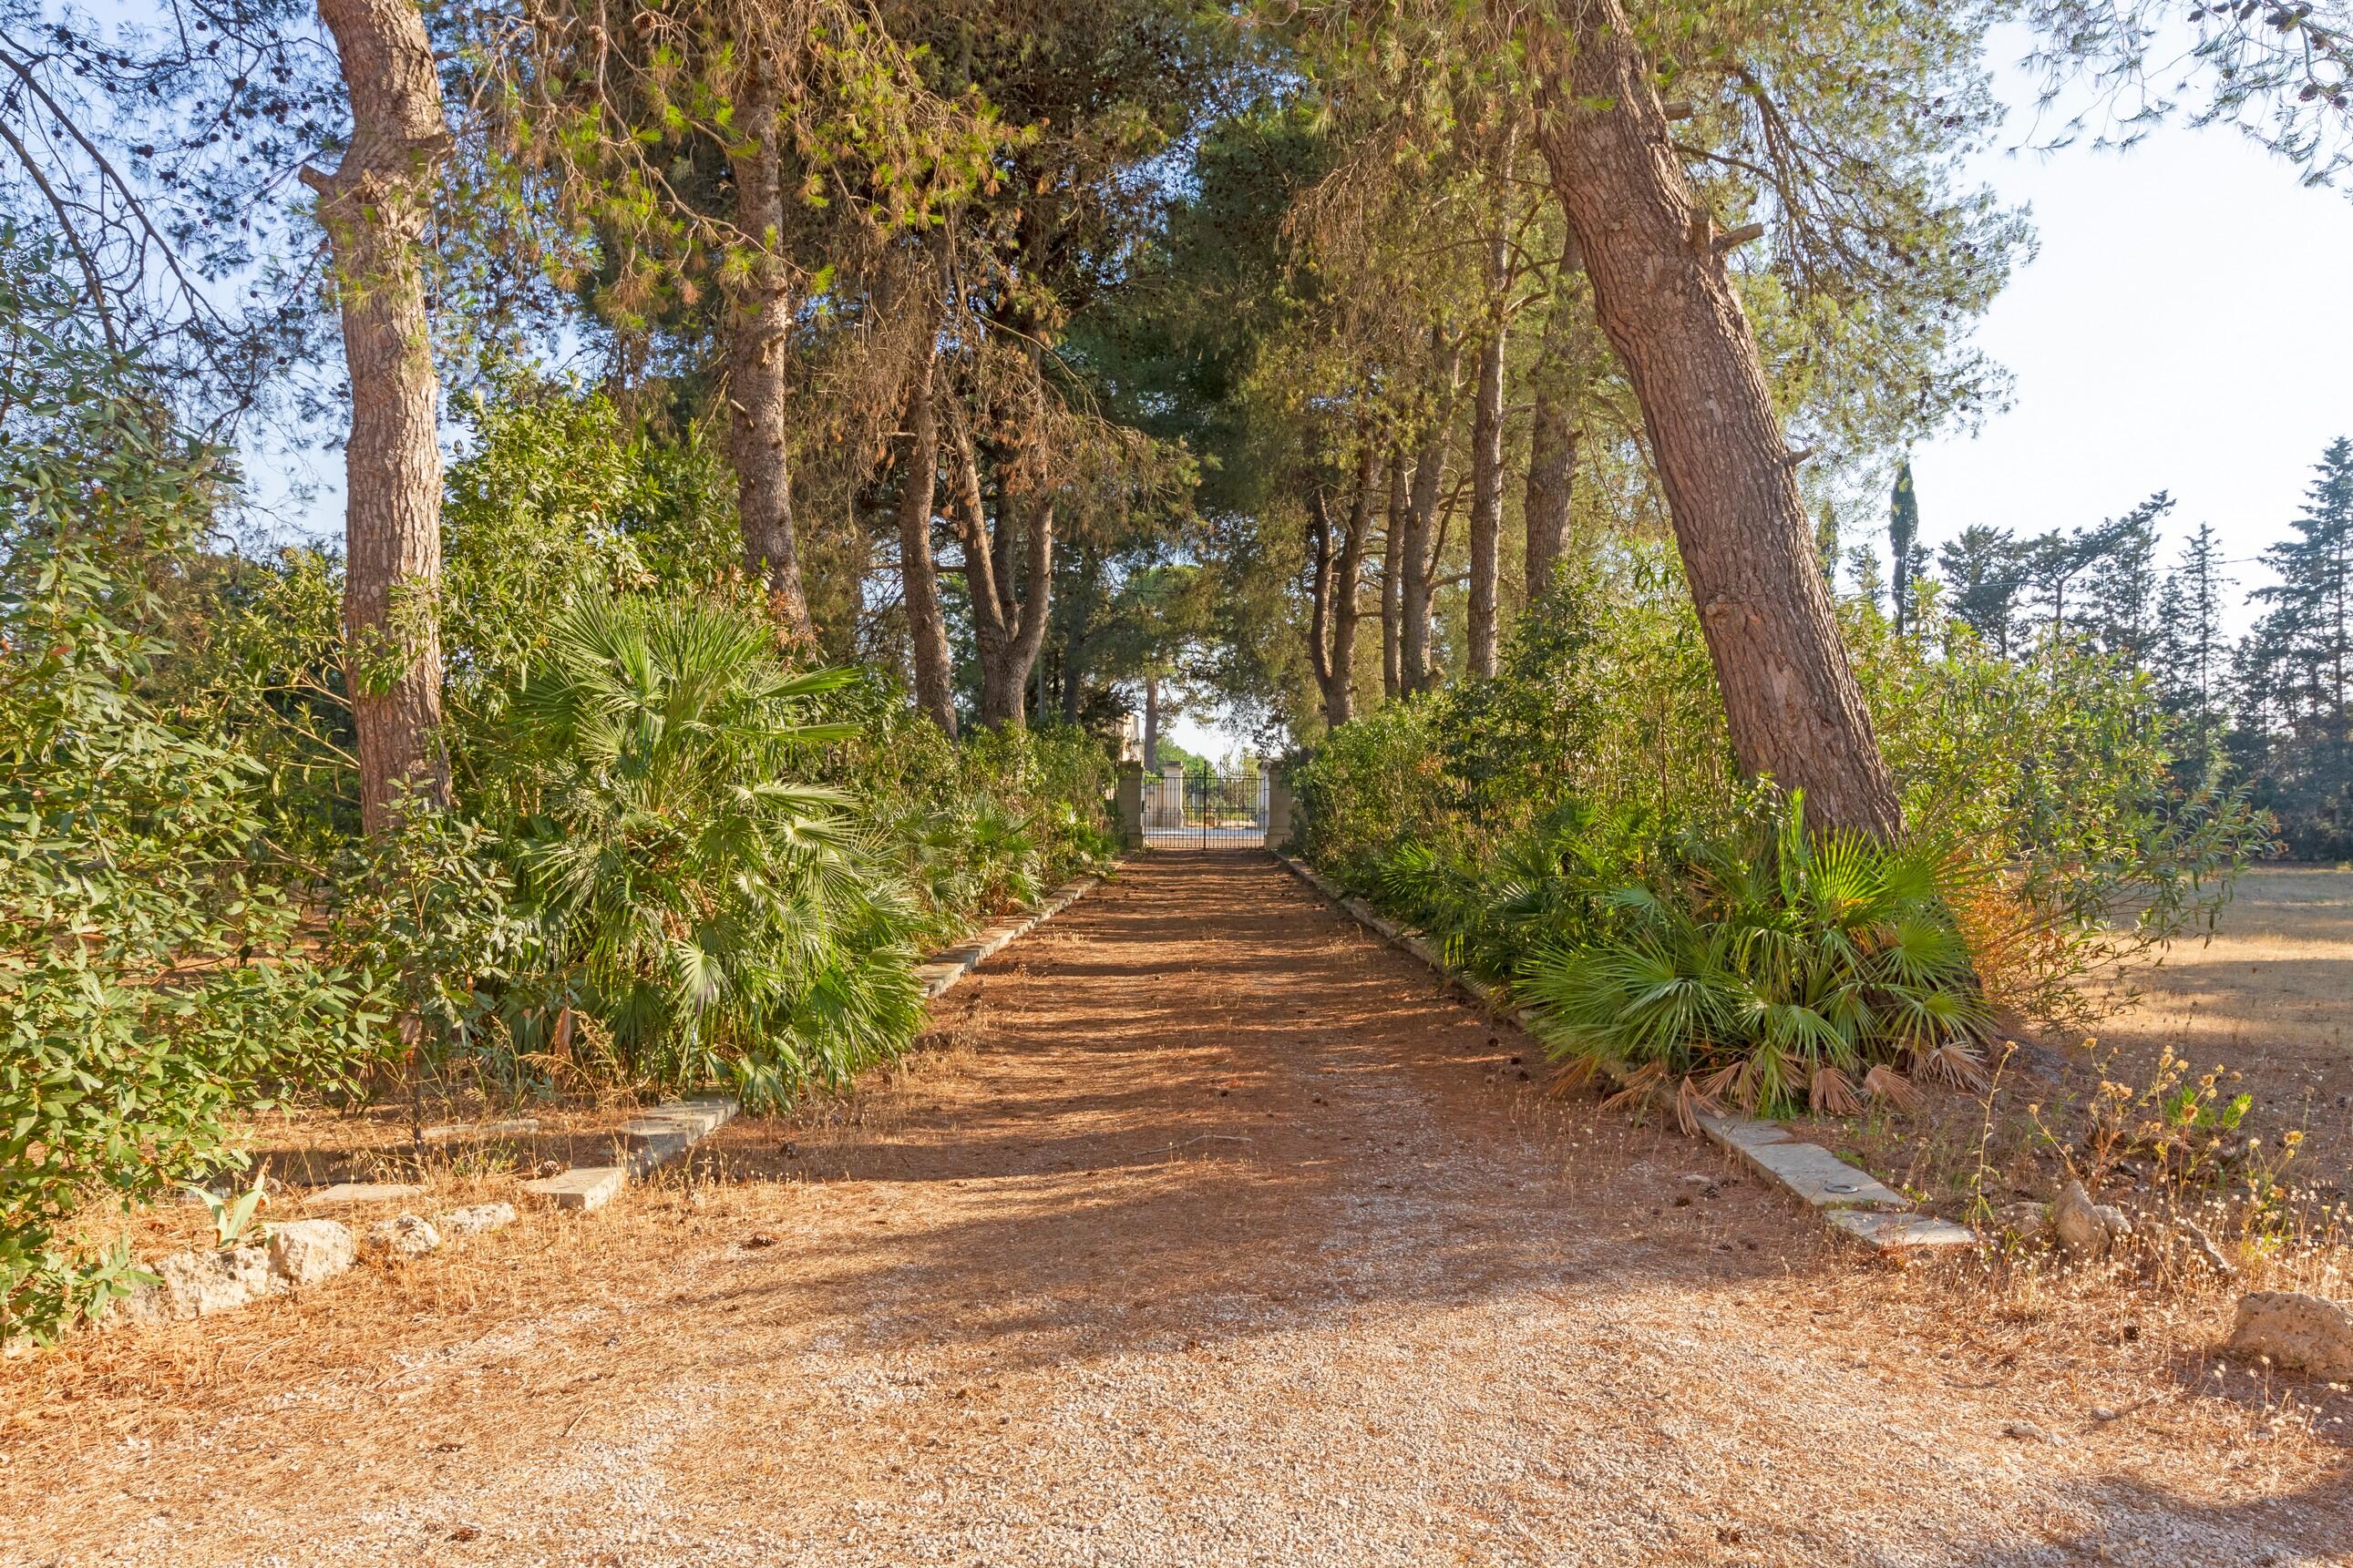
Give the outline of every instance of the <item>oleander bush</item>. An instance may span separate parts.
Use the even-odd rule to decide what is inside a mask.
[[[264,843],[259,763],[214,717],[159,706],[148,690],[158,662],[172,655],[164,584],[191,570],[222,478],[218,454],[184,436],[146,393],[139,368],[89,342],[67,311],[13,298],[10,349],[22,372],[0,461],[0,1339],[47,1335],[136,1282],[127,1250],[77,1247],[72,1222],[91,1203],[147,1199],[234,1163],[226,1134],[236,1111],[279,1098],[351,1091],[385,1050],[387,1013],[364,975],[311,960],[302,939],[300,893]]]

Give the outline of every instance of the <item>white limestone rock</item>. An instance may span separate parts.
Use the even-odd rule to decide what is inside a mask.
[[[218,1251],[187,1252],[169,1256],[152,1267],[159,1282],[141,1288],[118,1302],[113,1310],[130,1321],[147,1323],[189,1321],[240,1308],[273,1291],[268,1252],[257,1246]]]
[[[367,1233],[366,1243],[369,1253],[393,1262],[406,1262],[427,1255],[440,1247],[442,1238],[435,1226],[419,1215],[405,1214],[375,1224]]]
[[[499,1229],[513,1223],[517,1217],[517,1211],[512,1204],[499,1202],[461,1207],[445,1214],[439,1223],[439,1228],[448,1237],[471,1236]]]
[[[2353,1309],[2327,1298],[2302,1292],[2262,1291],[2244,1295],[2238,1304],[2229,1348],[2242,1354],[2264,1356],[2276,1365],[2300,1370],[2330,1380],[2353,1378]]]
[[[2131,1224],[2121,1209],[2114,1205],[2094,1204],[2080,1180],[2070,1180],[2052,1209],[2051,1229],[2063,1250],[2073,1257],[2085,1258],[2103,1257],[2116,1242],[2132,1234]]]
[[[316,1219],[281,1223],[272,1233],[267,1252],[272,1275],[290,1287],[312,1285],[345,1271],[354,1264],[357,1247],[354,1237],[347,1226],[334,1220]]]

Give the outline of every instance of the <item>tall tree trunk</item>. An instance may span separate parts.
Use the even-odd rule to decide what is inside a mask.
[[[1481,345],[1476,374],[1472,450],[1472,489],[1470,520],[1466,670],[1473,678],[1493,678],[1497,668],[1500,542],[1503,512],[1504,384],[1508,297],[1512,280],[1507,197],[1498,195],[1487,260],[1488,331]],[[1494,180],[1499,192],[1509,192],[1516,138],[1507,130]]]
[[[1580,434],[1574,394],[1567,381],[1571,338],[1562,319],[1568,306],[1565,300],[1554,307],[1546,321],[1536,372],[1530,453],[1524,506],[1526,588],[1531,604],[1548,589],[1566,546],[1570,521],[1574,476]]]
[[[1076,588],[1062,604],[1064,626],[1060,673],[1060,714],[1064,723],[1075,727],[1082,718],[1086,650],[1091,643],[1088,626],[1098,603],[1100,563],[1092,548],[1082,550],[1073,579]]]
[[[952,689],[953,665],[932,551],[932,531],[940,452],[935,343],[926,343],[908,391],[907,467],[902,486],[897,514],[903,602],[908,621],[916,704],[952,740],[958,733]]]
[[[351,142],[333,175],[301,170],[330,242],[353,404],[346,454],[347,549],[343,610],[347,682],[355,724],[364,827],[372,835],[388,827],[404,795],[447,805],[449,776],[439,740],[441,659],[438,633],[442,476],[437,426],[437,382],[419,254],[427,209],[450,144],[436,65],[416,0],[321,0],[320,14],[334,38],[353,117]]]
[[[1018,729],[1028,722],[1020,697],[1026,679],[1037,663],[1043,643],[1051,600],[1052,550],[1055,528],[1055,502],[1046,499],[1026,523],[1026,553],[1012,635],[1007,643],[1007,678],[1013,701],[1000,722]]]
[[[1539,137],[1571,231],[1583,254],[1600,323],[1623,362],[1640,403],[1726,710],[1730,736],[1741,768],[1805,792],[1810,822],[1889,835],[1900,829],[1900,809],[1821,582],[1786,440],[1771,402],[1759,355],[1704,212],[1690,196],[1656,90],[1654,68],[1637,45],[1620,0],[1566,0],[1566,38],[1541,21],[1531,26],[1531,52],[1538,75]]]
[[[1161,725],[1161,707],[1159,696],[1159,680],[1156,671],[1145,675],[1145,704],[1142,742],[1143,764],[1147,774],[1156,774],[1159,769],[1158,756]]]
[[[1443,468],[1459,383],[1461,345],[1460,338],[1448,344],[1435,328],[1431,336],[1440,391],[1436,409],[1417,453],[1408,504],[1403,553],[1404,577],[1401,591],[1400,675],[1404,691],[1423,691],[1430,687],[1430,647],[1433,529],[1442,482]]]
[[[1385,700],[1395,702],[1403,694],[1402,604],[1403,543],[1408,526],[1407,466],[1401,447],[1393,446],[1388,455],[1387,500],[1380,605],[1383,644],[1383,679]]]
[[[1310,495],[1308,532],[1311,611],[1308,637],[1310,665],[1322,700],[1328,710],[1334,688],[1334,663],[1328,637],[1333,593],[1334,536],[1326,500],[1319,485]]]
[[[1555,395],[1540,390],[1535,402],[1525,510],[1527,586],[1531,601],[1547,591],[1565,551],[1571,513],[1574,475],[1580,433],[1571,410]]]
[[[786,205],[777,89],[765,67],[755,62],[743,104],[745,142],[732,160],[738,227],[758,249],[730,314],[727,358],[732,460],[736,473],[739,519],[747,571],[764,585],[780,636],[800,647],[813,647],[816,640],[807,599],[791,497],[786,377],[795,313],[789,277],[775,248],[781,244]]]
[[[958,432],[959,485],[957,517],[982,676],[981,720],[994,729],[1024,727],[1028,679],[1042,646],[1050,600],[1054,502],[1044,499],[1025,527],[1005,484],[998,487],[996,533],[989,529],[974,443],[968,432]],[[1016,582],[1010,546],[1023,544],[1021,579]]]
[[[1470,567],[1467,626],[1467,672],[1473,677],[1493,677],[1497,669],[1499,562],[1504,478],[1504,326],[1498,320],[1480,353],[1472,430],[1472,489],[1469,524]]]
[[[1368,538],[1377,467],[1374,447],[1367,439],[1360,445],[1357,476],[1349,515],[1336,549],[1332,576],[1330,661],[1334,679],[1325,694],[1326,725],[1336,730],[1353,719],[1355,652],[1360,615],[1359,596],[1363,558]]]

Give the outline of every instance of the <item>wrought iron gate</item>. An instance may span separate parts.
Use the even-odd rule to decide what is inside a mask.
[[[1196,772],[1145,776],[1143,794],[1143,835],[1148,847],[1178,849],[1258,848],[1266,845],[1270,779],[1261,769],[1231,773]]]

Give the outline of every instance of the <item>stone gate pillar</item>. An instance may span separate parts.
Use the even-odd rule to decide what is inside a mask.
[[[1144,847],[1144,770],[1140,762],[1124,762],[1119,768],[1115,797],[1119,836],[1123,851],[1133,852]]]
[[[1271,764],[1267,771],[1266,843],[1270,848],[1283,849],[1293,836],[1294,799],[1283,770]]]

